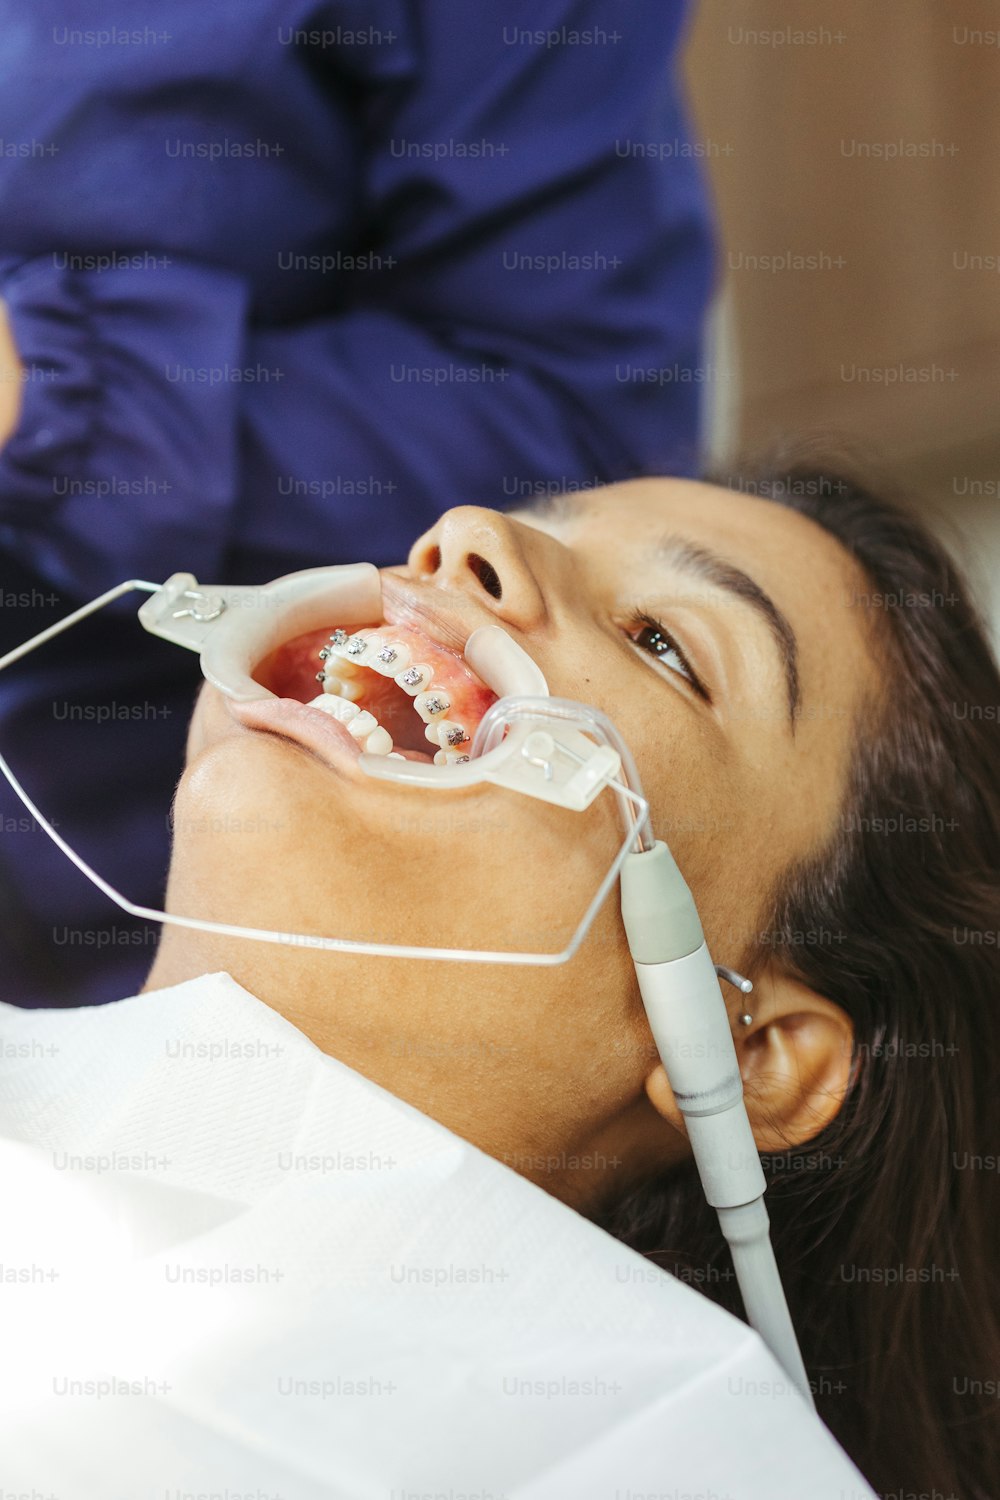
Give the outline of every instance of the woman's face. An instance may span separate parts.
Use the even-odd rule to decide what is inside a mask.
[[[686,480],[641,480],[563,497],[532,510],[502,514],[468,505],[452,509],[415,543],[405,564],[381,570],[396,614],[447,646],[459,646],[481,624],[499,624],[539,663],[553,695],[595,704],[618,726],[635,757],[658,837],[667,841],[695,896],[715,960],[740,967],[766,925],[765,895],[789,864],[819,847],[835,828],[863,696],[877,684],[864,612],[851,604],[865,587],[848,555],[814,523],[769,501]],[[620,815],[609,791],[581,815],[487,785],[439,792],[372,780],[349,759],[331,766],[298,743],[236,722],[219,692],[204,688],[191,726],[188,764],[178,790],[168,908],[175,913],[280,930],[410,944],[554,951],[565,945],[621,839]],[[611,897],[574,961],[552,968],[393,960],[167,930],[148,988],[220,968],[302,1028],[317,1044],[528,1175],[553,1180],[552,1165],[606,1147],[620,1161],[673,1160],[681,1150],[674,1132],[649,1107],[642,1090],[654,1056],[615,899]]]

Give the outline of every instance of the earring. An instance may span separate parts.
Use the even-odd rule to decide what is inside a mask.
[[[715,970],[720,979],[724,979],[745,995],[749,994],[753,989],[753,982],[727,966],[715,965]],[[747,1027],[751,1025],[753,1018],[750,1013],[744,1012],[739,1017],[740,1024]]]

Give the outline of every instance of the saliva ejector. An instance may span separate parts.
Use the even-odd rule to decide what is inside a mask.
[[[550,966],[565,963],[576,955],[614,882],[619,880],[622,918],[648,1022],[688,1133],[702,1185],[730,1247],[747,1315],[810,1406],[812,1397],[772,1250],[764,1201],[765,1179],[745,1109],[742,1081],[720,977],[749,994],[751,982],[711,961],[693,897],[665,842],[654,837],[647,803],[630,749],[608,717],[595,707],[551,696],[540,668],[500,626],[475,629],[464,646],[464,661],[497,699],[481,718],[465,754],[441,753],[436,763],[362,751],[358,763],[369,776],[438,794],[485,782],[580,813],[606,788],[618,799],[624,830],[622,842],[567,945],[557,952],[464,949],[388,944],[250,928],[159,911],[128,900],[78,855],[34,803],[2,756],[0,770],[39,825],[77,867],[121,909],[139,918],[254,940],[401,958]],[[269,653],[300,635],[338,623],[340,642],[365,639],[346,632],[384,620],[381,578],[373,564],[363,563],[299,571],[261,586],[201,586],[191,574],[175,573],[162,585],[132,579],[120,584],[0,658],[0,671],[130,591],[148,593],[138,618],[147,631],[199,653],[203,676],[226,696],[243,703],[275,696],[253,678],[254,669]]]

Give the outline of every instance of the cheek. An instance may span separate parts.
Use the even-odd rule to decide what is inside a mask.
[[[188,731],[186,747],[186,762],[191,763],[216,739],[221,736],[223,729],[220,716],[226,712],[219,700],[221,695],[206,682],[200,690],[196,698]]]
[[[761,895],[768,886],[778,853],[773,835],[776,788],[772,777],[752,770],[747,763],[686,716],[669,722],[653,755],[648,748],[637,758],[650,804],[654,835],[668,844],[693,894],[710,949],[718,962],[738,965],[756,922]]]
[[[280,746],[261,737],[230,736],[209,740],[208,749],[195,750],[211,712],[210,699],[203,719],[204,696],[192,724],[191,747],[196,752],[178,786],[173,809],[173,846],[169,899],[173,913],[247,925],[273,925],[272,918],[304,907],[299,875],[310,863],[309,839],[316,837],[315,818],[309,826],[299,785]]]
[[[174,914],[278,931],[420,946],[555,952],[567,945],[622,839],[620,816],[610,794],[579,815],[494,788],[473,789],[456,797],[331,783],[331,774],[277,739],[249,734],[242,741],[227,737],[202,752],[182,777],[175,805],[175,845],[167,906]],[[582,949],[568,964],[552,967],[443,963],[334,955],[237,939],[212,939],[211,964],[225,968],[256,992],[264,974],[285,988],[305,974],[338,984],[338,1017],[352,1013],[358,1034],[384,1033],[387,1013],[397,1034],[421,1048],[433,1036],[446,1049],[481,1037],[486,1055],[505,1058],[504,1068],[540,1071],[552,1096],[625,1097],[646,1065],[639,1046],[645,1032],[615,889],[606,900]]]

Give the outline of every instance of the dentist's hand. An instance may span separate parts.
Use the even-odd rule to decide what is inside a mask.
[[[15,431],[19,420],[21,407],[23,370],[17,351],[4,304],[0,301],[0,448],[2,448]]]

